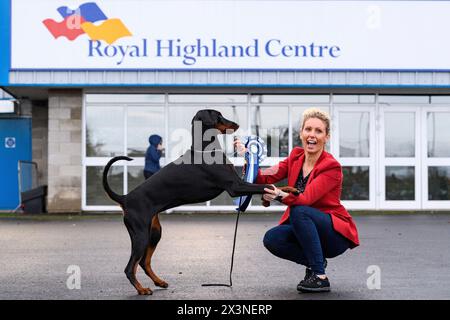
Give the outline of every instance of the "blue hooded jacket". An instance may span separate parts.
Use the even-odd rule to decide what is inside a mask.
[[[160,168],[159,160],[160,160],[162,152],[158,150],[157,149],[158,144],[160,144],[162,140],[161,136],[155,134],[150,136],[149,139],[150,146],[147,149],[145,159],[145,165],[144,170],[153,173],[157,172]]]

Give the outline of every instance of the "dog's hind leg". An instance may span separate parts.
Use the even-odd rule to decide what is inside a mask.
[[[140,262],[140,265],[143,269],[145,271],[146,275],[150,277],[156,286],[164,288],[168,288],[168,283],[161,279],[156,275],[152,269],[151,264],[151,259],[154,252],[159,241],[160,241],[162,232],[162,228],[159,221],[158,214],[155,214],[152,219],[151,226],[149,230],[149,240],[148,245],[146,249],[145,256]]]
[[[139,295],[151,295],[153,291],[149,288],[144,288],[139,282],[136,277],[136,273],[139,263],[145,254],[146,246],[148,242],[148,231],[144,229],[135,221],[134,222],[128,213],[124,218],[124,221],[130,236],[131,240],[131,255],[128,263],[124,271],[131,284],[135,287]]]

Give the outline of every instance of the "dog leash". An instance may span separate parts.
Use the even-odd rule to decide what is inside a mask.
[[[237,235],[237,233],[239,218],[241,210],[238,210],[237,215],[235,227],[234,237],[233,244],[231,260],[230,272],[229,277],[229,284],[203,284],[201,285],[205,287],[210,286],[219,286],[232,287],[232,274],[234,262],[235,247]]]
[[[251,149],[254,151],[250,151],[257,157],[256,160],[249,157],[247,163],[247,174],[250,170],[254,176],[256,170],[257,171],[259,161],[263,158],[264,151],[267,155],[267,148],[262,140],[258,136],[254,137],[248,137],[246,145],[247,148],[250,144],[256,147],[256,149]],[[245,211],[251,199],[251,196],[241,196],[239,198],[235,228],[233,243],[233,247],[232,251],[231,262],[229,278],[229,284],[202,284],[203,287],[210,286],[219,286],[232,287],[232,274],[234,262],[235,247],[236,243],[238,226],[240,214],[243,211]],[[257,162],[255,171],[255,160]]]

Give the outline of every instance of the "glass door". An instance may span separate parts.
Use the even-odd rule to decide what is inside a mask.
[[[134,95],[124,94],[86,94],[84,98],[83,117],[83,162],[82,195],[82,209],[90,211],[111,211],[120,210],[119,206],[109,198],[104,191],[102,184],[102,176],[105,165],[112,157],[124,155],[131,157],[133,161],[129,162],[121,161],[112,166],[109,173],[109,183],[112,190],[119,194],[126,194],[144,181],[143,172],[145,161],[145,153],[149,144],[148,137],[152,134],[157,134],[163,137],[163,144],[166,145],[166,136],[164,118],[164,105],[165,99],[164,95],[138,94]],[[161,166],[166,161],[161,158]]]
[[[421,116],[424,129],[421,136],[422,140],[421,144],[423,145],[425,150],[422,150],[422,172],[423,190],[422,195],[423,209],[450,209],[450,113],[450,108],[447,104],[446,106],[439,106],[423,108]]]
[[[374,115],[375,111],[375,106],[333,106],[332,124],[334,127],[331,138],[333,142],[331,146],[332,153],[342,166],[344,178],[342,194],[341,196],[342,202],[347,209],[375,209],[375,119]]]
[[[250,106],[249,126],[251,129],[250,134],[259,136],[265,142],[267,149],[267,156],[260,164],[261,169],[266,169],[277,164],[288,156],[291,149],[289,122],[289,105],[283,104],[261,104],[257,103]],[[251,210],[260,211],[282,210],[286,207],[282,204],[274,201],[269,208],[263,207],[260,195],[253,195],[251,202]],[[287,186],[287,179],[274,184],[277,186]]]
[[[420,143],[420,107],[408,106],[391,106],[381,105],[379,110],[380,114],[379,147],[379,176],[378,174],[380,209],[416,209],[421,207]]]

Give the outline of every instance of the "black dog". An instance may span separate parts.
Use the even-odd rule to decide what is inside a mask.
[[[213,199],[225,191],[232,197],[255,194],[264,194],[264,188],[273,188],[269,185],[245,183],[237,174],[232,164],[221,149],[217,139],[217,134],[231,133],[239,128],[238,124],[224,118],[220,113],[214,110],[200,110],[194,117],[192,121],[192,146],[177,160],[165,166],[150,178],[126,195],[118,195],[111,190],[107,181],[108,170],[115,161],[122,160],[130,161],[133,159],[122,156],[111,159],[106,166],[103,173],[103,187],[111,199],[120,204],[124,213],[124,222],[130,235],[132,247],[130,259],[124,273],[140,295],[152,294],[151,289],[142,287],[136,277],[136,269],[139,264],[157,286],[166,288],[168,284],[155,275],[151,267],[151,257],[161,237],[161,227],[158,217],[159,212],[185,204],[203,202]],[[202,137],[209,134],[211,138],[207,141]],[[196,132],[197,127],[202,130]]]

